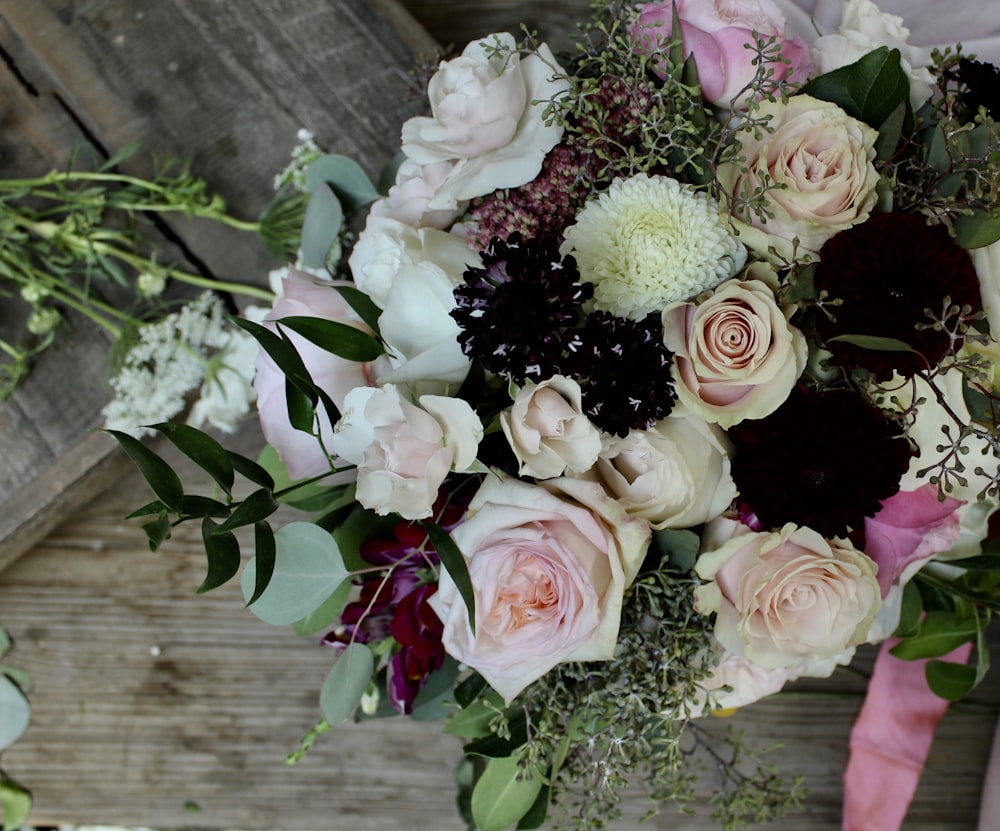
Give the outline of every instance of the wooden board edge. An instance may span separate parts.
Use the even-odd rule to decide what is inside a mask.
[[[440,53],[441,47],[434,38],[430,35],[410,12],[395,0],[369,0],[369,4],[379,16],[386,20],[395,33],[412,51],[416,59],[430,58]]]

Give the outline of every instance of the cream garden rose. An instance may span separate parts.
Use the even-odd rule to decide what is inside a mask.
[[[726,281],[701,303],[688,302],[672,304],[663,310],[664,343],[675,355],[672,371],[678,400],[699,417],[727,428],[745,419],[761,418],[773,412],[784,402],[807,364],[808,350],[804,335],[788,322],[792,310],[784,310],[777,304],[774,293],[777,279],[773,269],[765,263],[754,263],[745,274],[746,279]]]
[[[874,165],[877,131],[848,115],[836,104],[797,94],[786,101],[763,102],[756,116],[770,119],[766,130],[739,132],[740,154],[746,162],[720,164],[718,177],[723,189],[730,197],[734,222],[743,243],[763,256],[770,257],[769,249],[773,247],[779,259],[815,259],[824,242],[840,231],[866,220],[876,203],[879,177]],[[745,208],[746,196],[766,187],[763,205],[767,215],[763,217]]]
[[[528,384],[517,392],[511,408],[500,415],[501,427],[520,465],[519,474],[540,479],[562,476],[567,470],[578,473],[588,469],[594,464],[602,445],[600,432],[582,412],[582,396],[580,386],[575,380],[562,376],[556,376],[536,384]]]
[[[833,658],[848,648],[864,642],[882,600],[874,563],[847,540],[827,540],[811,529],[788,524],[775,532],[754,532],[733,520],[721,519],[709,524],[703,537],[703,548],[694,569],[704,583],[695,589],[696,609],[703,614],[716,614],[715,637],[729,651],[766,668],[790,667],[802,661],[821,661]]]
[[[625,588],[634,580],[649,544],[649,526],[631,517],[595,483],[569,479],[552,480],[545,488],[515,479],[489,476],[473,499],[466,520],[451,533],[466,562],[475,597],[475,633],[470,626],[467,609],[451,576],[442,568],[438,593],[429,601],[444,623],[443,642],[448,654],[478,671],[508,704],[529,684],[561,662],[610,660],[614,655]]]
[[[699,419],[682,414],[678,406],[671,415],[646,430],[632,431],[626,437],[607,436],[596,464],[586,476],[597,479],[630,515],[645,519],[656,529],[689,527],[703,523],[721,514],[738,494],[730,473],[729,446],[722,430]]]

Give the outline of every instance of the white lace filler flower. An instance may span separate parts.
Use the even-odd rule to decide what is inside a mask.
[[[115,396],[102,411],[106,428],[119,430],[138,437],[152,432],[145,427],[168,419],[185,409],[187,394],[206,380],[206,373],[218,378],[218,385],[207,383],[204,391],[212,398],[199,418],[225,430],[230,429],[238,415],[246,412],[253,400],[252,388],[247,392],[241,388],[250,386],[250,380],[244,377],[236,384],[238,373],[231,370],[245,363],[245,356],[229,354],[229,350],[245,344],[246,339],[227,324],[222,299],[211,293],[204,293],[195,300],[160,320],[140,327],[136,342],[128,351],[118,372],[109,382]],[[223,406],[219,399],[225,399],[231,408]],[[249,364],[252,373],[252,358]]]
[[[671,178],[639,174],[628,179],[616,179],[608,190],[586,205],[567,231],[561,253],[575,256],[583,279],[595,284],[594,308],[638,320],[672,302],[686,300],[734,275],[745,264],[746,250],[729,232],[713,198]]]

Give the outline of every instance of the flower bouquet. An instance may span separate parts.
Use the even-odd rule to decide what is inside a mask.
[[[138,511],[155,548],[179,521],[200,520],[209,564],[203,591],[234,577],[242,566],[237,529],[252,529],[254,551],[240,579],[251,612],[330,646],[332,667],[319,695],[323,718],[300,752],[336,722],[396,714],[445,719],[444,731],[465,741],[460,806],[477,828],[604,827],[629,779],[641,778],[652,801],[682,806],[693,797],[692,755],[713,751],[698,719],[773,694],[794,678],[828,675],[861,645],[895,639],[883,650],[869,696],[872,713],[899,665],[909,668],[914,701],[960,699],[980,681],[989,664],[983,631],[1000,598],[988,520],[1000,503],[1000,346],[997,69],[955,49],[927,53],[908,44],[906,28],[866,0],[844,0],[841,28],[807,44],[770,0],[732,4],[677,0],[643,4],[599,3],[572,53],[558,56],[530,35],[490,34],[428,73],[429,114],[408,120],[383,192],[348,158],[324,155],[307,165],[300,183],[309,195],[299,262],[282,273],[274,306],[263,322],[235,321],[260,343],[254,386],[267,450],[254,462],[189,426],[167,422],[154,426],[218,483],[213,497],[191,494],[160,456],[124,432],[112,431],[151,485],[156,499]],[[718,819],[726,828],[775,816],[802,798],[763,766],[732,775],[717,799]],[[905,799],[882,799],[880,828],[901,822]],[[304,519],[274,526],[280,504],[305,512]],[[247,498],[233,496],[237,473],[252,484]],[[356,236],[349,219],[366,207],[368,219]],[[869,774],[876,765],[861,753],[851,761]],[[905,715],[909,693],[889,683]]]

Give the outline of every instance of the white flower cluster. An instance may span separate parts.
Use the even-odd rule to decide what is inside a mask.
[[[102,411],[106,428],[123,431],[137,437],[150,434],[148,426],[167,420],[183,410],[189,393],[201,384],[200,397],[191,412],[191,423],[198,426],[208,423],[227,432],[232,432],[239,417],[247,412],[254,399],[251,374],[256,345],[251,337],[227,324],[222,300],[216,295],[206,292],[176,312],[139,328],[136,344],[127,352],[118,373],[109,381],[115,396]]]

